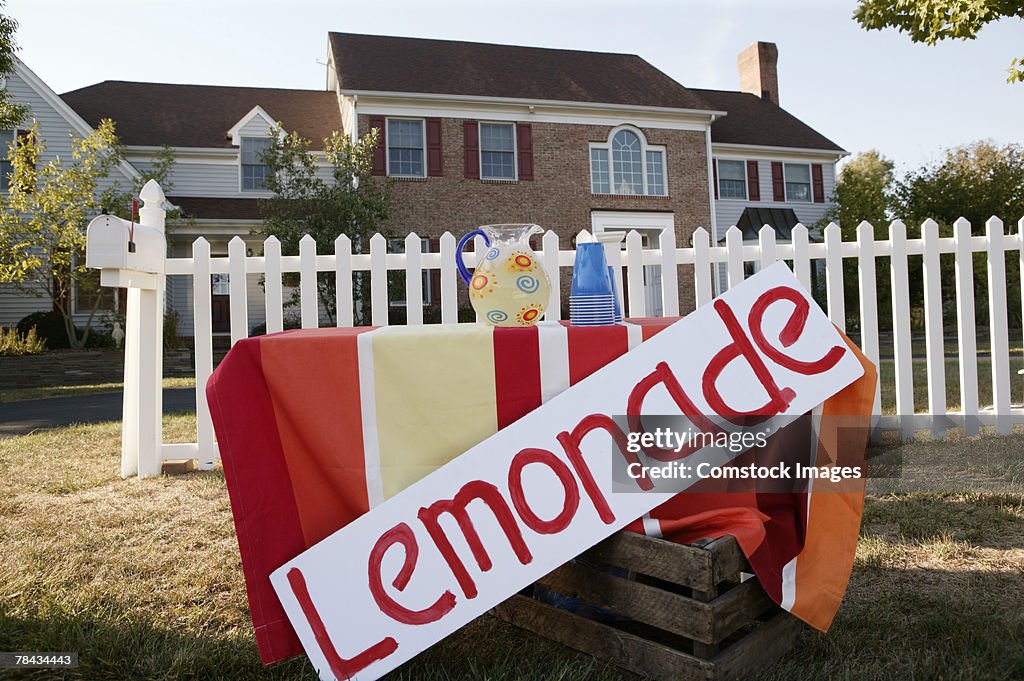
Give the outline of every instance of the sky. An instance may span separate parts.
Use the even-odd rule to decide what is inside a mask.
[[[852,153],[876,148],[905,171],[939,160],[945,148],[989,138],[999,143],[1024,142],[1024,83],[1006,84],[1006,70],[1014,56],[1024,56],[1024,21],[1006,20],[986,27],[975,41],[919,45],[893,30],[866,32],[851,17],[856,2],[848,0],[631,0],[519,0],[513,5],[482,0],[345,0],[325,1],[286,0],[8,0],[6,12],[19,21],[17,36],[22,60],[58,93],[106,80],[117,80],[324,89],[328,30],[638,54],[686,87],[737,90],[736,55],[755,40],[776,42],[779,49],[780,105]]]

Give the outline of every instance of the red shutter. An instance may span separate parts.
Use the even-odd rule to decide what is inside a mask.
[[[785,188],[783,170],[783,164],[780,162],[771,162],[772,175],[773,195],[774,202],[785,202]]]
[[[812,191],[813,201],[816,203],[823,203],[825,200],[823,182],[823,169],[821,164],[811,164],[812,186]]]
[[[437,118],[427,118],[426,123],[428,174],[430,176],[443,176],[443,160],[441,134],[441,119]]]
[[[748,197],[750,201],[760,201],[759,175],[758,166],[758,162],[753,160],[748,160],[746,164],[748,185]]]
[[[464,155],[465,177],[468,179],[479,179],[480,175],[479,158],[479,131],[477,121],[467,120],[464,123]]]
[[[441,273],[440,269],[431,269],[429,272],[431,291],[430,304],[439,306],[441,303]],[[430,252],[438,252],[440,251],[438,238],[428,238]]]
[[[530,181],[534,180],[533,169],[532,130],[531,124],[519,123],[517,127],[518,169],[518,176],[520,180],[526,180]]]
[[[717,164],[717,160],[713,160],[712,166],[713,168],[713,183],[714,197],[716,200],[719,199],[719,185]]]
[[[369,126],[371,130],[375,128],[380,130],[380,139],[378,145],[374,150],[372,175],[386,175],[387,171],[386,146],[386,137],[385,118],[380,116],[371,116],[369,120]]]

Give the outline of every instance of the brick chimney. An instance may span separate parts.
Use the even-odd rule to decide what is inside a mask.
[[[737,59],[737,66],[740,78],[740,91],[750,93],[779,105],[779,99],[777,65],[778,59],[778,48],[773,42],[758,42],[753,43],[740,53]]]

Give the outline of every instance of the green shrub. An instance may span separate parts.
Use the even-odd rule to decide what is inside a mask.
[[[54,311],[41,311],[30,314],[19,321],[16,328],[19,334],[26,336],[31,329],[35,328],[37,336],[44,341],[47,348],[52,349],[66,349],[70,347],[62,315]]]
[[[25,335],[20,334],[16,328],[4,329],[0,326],[0,356],[29,355],[43,353],[46,349],[46,343],[36,333],[36,329],[32,326]]]

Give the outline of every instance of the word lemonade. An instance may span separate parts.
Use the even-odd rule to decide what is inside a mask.
[[[675,480],[794,480],[826,479],[834,483],[844,480],[862,478],[863,472],[861,466],[810,466],[797,461],[793,462],[780,461],[770,465],[758,465],[752,462],[744,465],[719,465],[709,460],[694,464],[679,460],[655,461],[649,462],[631,461],[626,464],[626,473],[630,479]],[[755,447],[766,447],[770,436],[778,429],[773,425],[758,431],[713,431],[661,427],[641,432],[632,431],[627,434],[627,453],[638,454],[647,451],[669,451],[679,454],[685,449],[694,450],[713,448],[739,452]]]
[[[862,376],[865,368],[786,266],[779,262],[661,332],[376,507],[277,569],[270,580],[311,662],[323,679],[375,680],[672,497],[641,477],[634,485],[651,493],[614,494],[609,449],[628,463],[641,463],[629,446],[630,431],[641,431],[640,415],[683,414],[703,430],[719,430],[703,413],[750,425],[752,420],[805,414]],[[671,453],[675,460],[699,463],[705,453],[691,444]],[[623,430],[612,415],[626,413],[631,426]],[[715,450],[716,459],[743,453]]]

